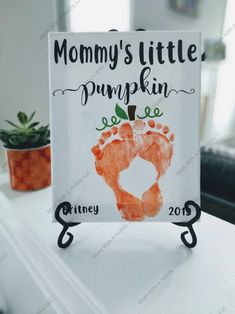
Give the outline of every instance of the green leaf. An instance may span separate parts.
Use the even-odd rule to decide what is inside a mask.
[[[23,126],[25,126],[25,125],[27,122],[28,117],[27,116],[24,112],[19,111],[17,115],[18,119]]]
[[[23,125],[24,124],[23,115],[22,117],[22,113],[20,110],[17,114],[17,117],[21,124]]]
[[[23,112],[22,113],[23,124],[26,124],[28,119],[27,115]]]
[[[15,127],[19,129],[19,128],[21,128],[12,122],[8,120],[6,120],[4,121]]]
[[[120,118],[126,120],[128,120],[128,116],[126,112],[117,104],[116,103],[115,111],[116,115]]]
[[[33,128],[39,124],[41,122],[35,122],[31,123],[28,127],[29,128]]]
[[[28,137],[24,135],[22,135],[18,136],[18,138],[19,142],[24,144],[25,143],[28,141]]]
[[[28,119],[27,123],[29,123],[32,119],[34,116],[36,112],[35,110],[30,116]]]
[[[9,138],[9,143],[15,146],[18,146],[20,144],[17,136],[14,135]]]

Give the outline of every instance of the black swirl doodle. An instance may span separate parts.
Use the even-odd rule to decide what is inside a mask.
[[[171,93],[174,92],[177,94],[181,93],[190,94],[188,95],[193,94],[195,93],[195,89],[191,88],[190,91],[183,90],[183,89],[178,90],[174,89],[169,90],[169,91],[166,96],[167,99]]]

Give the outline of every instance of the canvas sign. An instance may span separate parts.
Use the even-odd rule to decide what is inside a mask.
[[[51,33],[49,37],[50,91],[52,141],[53,208],[62,207],[62,214],[64,221],[81,222],[106,222],[139,221],[147,222],[164,221],[178,222],[190,220],[194,212],[184,209],[184,204],[188,199],[200,203],[200,158],[199,135],[201,41],[199,32],[147,32],[74,33]]]

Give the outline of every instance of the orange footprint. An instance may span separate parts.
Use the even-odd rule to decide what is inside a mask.
[[[169,127],[157,124],[152,120],[148,121],[149,128],[153,130],[143,133],[147,123],[141,120],[137,120],[132,127],[129,122],[122,124],[119,128],[114,127],[109,131],[103,132],[98,144],[91,149],[96,158],[95,164],[97,173],[103,177],[105,181],[112,189],[115,195],[118,209],[122,214],[123,218],[130,221],[141,221],[147,216],[155,216],[159,211],[162,205],[162,198],[160,189],[158,183],[158,179],[163,175],[170,164],[173,153],[173,144],[174,136],[172,133],[168,139]],[[144,192],[141,199],[124,190],[119,183],[120,174],[123,170],[127,169],[136,156],[138,156],[153,164],[158,174],[154,183],[148,190]]]

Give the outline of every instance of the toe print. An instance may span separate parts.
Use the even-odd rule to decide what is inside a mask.
[[[163,201],[158,181],[162,175],[164,175],[167,169],[170,165],[173,153],[173,146],[174,134],[170,134],[169,126],[163,126],[158,123],[156,124],[154,120],[150,120],[146,123],[140,119],[134,122],[133,126],[129,123],[122,124],[119,128],[114,127],[109,131],[103,132],[98,144],[91,149],[96,159],[95,164],[97,173],[104,178],[105,182],[111,187],[115,195],[118,209],[121,212],[124,219],[132,221],[139,221],[144,220],[145,216],[154,217],[159,211],[162,206]],[[148,190],[143,193],[141,200],[122,188],[119,181],[121,171],[128,169],[131,163],[137,156],[153,164],[157,173],[156,180]]]

